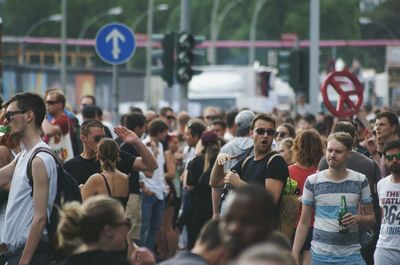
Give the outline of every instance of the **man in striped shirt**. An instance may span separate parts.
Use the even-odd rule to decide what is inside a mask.
[[[299,254],[306,237],[312,213],[313,207],[315,210],[315,219],[313,237],[311,244],[312,264],[331,264],[364,265],[365,263],[361,255],[358,234],[358,225],[373,226],[375,222],[370,190],[367,178],[362,174],[346,168],[351,153],[353,140],[349,133],[339,132],[331,135],[328,139],[328,143],[326,153],[326,158],[329,168],[308,177],[305,183],[302,200],[303,206],[300,221],[297,229],[293,247],[293,254],[298,260]],[[338,221],[341,196],[346,196],[348,213],[342,218],[342,223],[348,231],[348,233],[339,233],[339,221]],[[360,203],[364,211],[364,215],[358,215],[358,209]]]

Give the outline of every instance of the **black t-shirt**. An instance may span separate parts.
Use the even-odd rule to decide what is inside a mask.
[[[118,265],[128,265],[130,264],[126,258],[117,253],[110,252],[106,252],[99,250],[93,250],[95,251],[90,251],[77,254],[69,256],[64,260],[57,264],[60,265],[111,265],[109,264]]]
[[[216,156],[210,159],[209,167],[203,172],[204,164],[204,156],[196,156],[188,163],[187,174],[187,185],[194,186],[193,191],[193,195],[194,205],[198,207],[201,206],[205,206],[205,208],[211,207],[211,188],[209,184],[211,171],[213,166],[216,159]]]
[[[139,181],[140,178],[139,173],[138,171],[132,169],[129,178],[129,192],[135,194],[140,194],[140,190]],[[120,146],[120,150],[132,155],[136,157],[140,157],[140,156],[136,149],[133,145],[122,142],[122,143]]]
[[[74,177],[78,184],[85,184],[89,177],[94,174],[101,172],[101,165],[99,161],[97,161],[95,157],[89,159],[85,159],[80,155],[68,161],[64,165],[64,169],[70,173],[72,177]],[[128,153],[121,151],[120,152],[119,158],[116,165],[117,169],[124,173],[128,175],[131,173],[133,163],[136,158]]]
[[[267,167],[269,158],[276,153],[275,152],[269,154],[262,159],[256,161],[252,155],[243,166],[244,159],[239,161],[232,169],[236,171],[239,175],[241,179],[247,183],[252,184],[257,184],[265,187],[265,180],[269,178],[276,179],[282,181],[285,185],[288,175],[289,177],[288,167],[283,157],[281,156],[274,156]]]

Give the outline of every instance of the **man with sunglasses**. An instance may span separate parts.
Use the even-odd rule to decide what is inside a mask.
[[[400,256],[400,252],[399,248],[400,242],[400,224],[399,220],[400,212],[400,141],[394,141],[388,142],[383,149],[383,154],[386,165],[389,169],[391,174],[379,181],[377,186],[380,206],[382,210],[383,217],[379,237],[374,255],[374,261],[376,265],[392,265],[399,264]]]
[[[238,187],[250,184],[261,185],[271,192],[275,203],[278,204],[285,184],[288,176],[289,176],[288,167],[283,157],[278,155],[274,156],[277,153],[272,150],[272,143],[276,133],[275,129],[276,125],[275,120],[267,114],[259,114],[252,119],[251,128],[251,136],[253,140],[254,155],[241,160],[225,174],[223,172],[223,165],[225,161],[220,153],[214,166],[210,183],[212,187],[217,187],[227,183],[234,187]]]
[[[39,95],[27,92],[15,95],[5,103],[7,107],[5,116],[4,125],[8,127],[12,136],[19,136],[25,149],[20,153],[16,157],[12,162],[0,169],[0,185],[11,183],[7,206],[4,218],[1,223],[2,229],[0,241],[6,244],[8,249],[8,264],[33,264],[50,264],[49,245],[47,238],[46,223],[49,214],[51,213],[57,190],[57,169],[55,161],[52,156],[44,152],[40,152],[33,158],[32,167],[32,177],[33,185],[29,184],[27,173],[27,163],[32,153],[38,148],[50,148],[41,138],[41,126],[46,114],[46,109],[44,101]]]
[[[62,161],[66,161],[71,159],[74,157],[72,141],[71,134],[72,136],[72,124],[70,120],[64,112],[65,105],[66,101],[65,97],[60,91],[56,90],[51,90],[46,96],[45,100],[47,113],[53,117],[48,121],[46,118],[43,122],[42,127],[44,134],[44,140],[49,144],[51,148],[58,156]]]
[[[99,120],[88,120],[83,122],[81,128],[81,134],[80,138],[83,144],[83,152],[79,155],[68,161],[64,165],[64,169],[68,171],[76,180],[80,184],[84,184],[91,175],[102,172],[100,162],[96,160],[95,155],[96,157],[95,151],[100,140],[105,137],[104,125]],[[146,147],[135,133],[123,127],[129,137],[121,137],[124,141],[133,145],[139,153],[141,157],[136,157],[122,151],[119,154],[119,159],[117,163],[117,169],[126,174],[131,174],[132,170],[140,171],[147,170],[153,170],[157,168],[157,163],[153,155]]]

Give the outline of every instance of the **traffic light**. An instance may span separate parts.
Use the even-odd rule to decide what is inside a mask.
[[[184,32],[182,32],[177,35],[176,48],[177,48],[176,53],[176,78],[179,84],[185,84],[191,80],[193,73],[192,67],[194,60],[194,56],[193,51],[195,43],[195,40],[193,36]]]
[[[289,83],[290,79],[290,51],[288,50],[279,50],[278,53],[278,76],[284,81]]]
[[[175,66],[174,59],[175,38],[176,34],[174,33],[166,33],[162,41],[162,73],[161,75],[163,79],[168,85],[170,87],[173,85],[174,81],[174,64]]]
[[[296,92],[300,92],[308,96],[309,82],[309,54],[307,50],[298,49],[291,51],[289,62],[290,62],[289,76],[290,76],[289,82],[291,86]]]
[[[270,96],[269,95],[269,91],[273,88],[271,88],[270,81],[272,73],[272,71],[264,69],[260,69],[262,70],[257,71],[256,80],[257,88],[260,94],[266,97]]]

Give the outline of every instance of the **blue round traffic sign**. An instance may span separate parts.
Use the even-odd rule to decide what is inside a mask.
[[[124,24],[120,23],[109,23],[101,28],[97,33],[96,38],[95,48],[98,55],[101,59],[107,63],[112,64],[120,64],[124,63],[130,59],[133,54],[135,50],[136,46],[134,35],[128,26]]]

